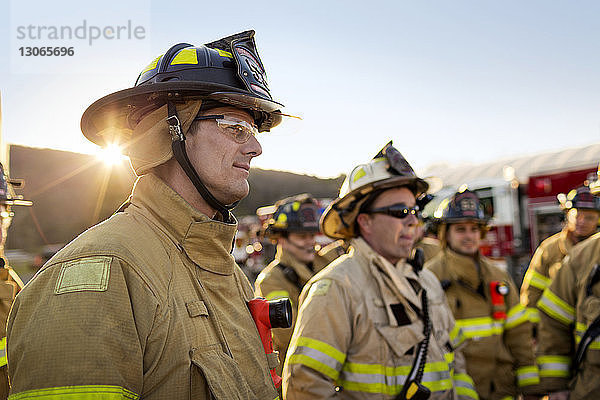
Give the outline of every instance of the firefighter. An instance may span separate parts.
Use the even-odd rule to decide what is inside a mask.
[[[303,289],[300,299],[300,309],[284,367],[284,398],[288,400],[341,398],[348,399],[389,399],[424,398],[431,391],[431,399],[477,398],[470,378],[464,372],[464,359],[452,346],[461,340],[445,300],[441,286],[433,274],[407,262],[411,255],[418,221],[416,198],[427,190],[428,184],[416,175],[408,163],[390,142],[371,162],[355,167],[342,186],[339,197],[332,202],[321,218],[321,232],[334,239],[344,239],[350,241],[350,250],[312,278]]]
[[[9,385],[7,369],[6,342],[6,324],[10,308],[16,295],[23,287],[23,283],[17,274],[7,263],[4,257],[4,249],[7,237],[7,231],[11,223],[13,215],[12,206],[31,206],[32,202],[22,199],[22,197],[14,194],[14,188],[22,185],[23,181],[10,179],[5,173],[4,167],[0,164],[0,261],[0,358],[0,400],[7,399],[9,394]]]
[[[315,258],[315,237],[319,232],[319,221],[320,213],[318,204],[309,194],[303,194],[277,201],[275,214],[266,222],[265,236],[276,242],[277,246],[275,258],[257,277],[255,295],[270,300],[288,298],[292,301],[293,316],[296,317],[298,309],[298,299],[303,286],[316,272],[312,264]],[[288,329],[279,329],[273,330],[273,339],[275,350],[279,352],[280,364],[278,368],[278,374],[282,370],[285,356],[294,326]]]
[[[539,321],[539,313],[536,305],[545,288],[549,286],[561,265],[562,260],[570,251],[575,244],[589,237],[596,232],[600,216],[600,199],[592,195],[588,186],[583,186],[573,190],[566,196],[558,196],[562,208],[566,213],[566,224],[562,231],[546,239],[539,245],[532,258],[521,288],[521,303],[527,307],[531,321],[536,325]]]
[[[84,135],[94,143],[117,142],[124,146],[138,177],[130,198],[113,216],[83,233],[49,260],[16,298],[8,322],[9,373],[15,398],[55,399],[60,398],[161,399],[275,399],[278,395],[269,371],[271,366],[247,303],[253,296],[252,288],[231,254],[237,222],[229,210],[248,193],[248,172],[252,159],[262,153],[255,134],[275,127],[281,120],[280,107],[271,97],[251,30],[204,45],[177,44],[148,65],[139,76],[134,87],[108,95],[92,104],[83,114],[81,125]]]
[[[538,338],[538,360],[542,387],[549,392],[551,400],[590,400],[599,398],[600,389],[600,233],[596,233],[586,240],[574,246],[564,260],[551,283],[544,291],[536,306],[540,311],[540,318]],[[600,180],[590,185],[592,195],[600,195]],[[597,173],[600,179],[600,165]]]
[[[440,280],[457,324],[463,331],[468,340],[463,352],[466,359],[467,371],[474,381],[476,390],[481,399],[515,399],[519,393],[532,394],[538,390],[539,376],[531,345],[531,327],[525,308],[519,304],[518,292],[509,275],[479,253],[480,242],[487,229],[487,221],[477,195],[464,187],[448,199],[441,203],[436,214],[440,216],[438,232],[443,250],[425,265],[426,269],[434,273]]]

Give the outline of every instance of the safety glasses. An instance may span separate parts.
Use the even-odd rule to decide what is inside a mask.
[[[420,214],[420,210],[418,206],[408,207],[404,204],[396,204],[388,206],[379,208],[372,209],[368,213],[372,214],[375,213],[385,214],[396,218],[403,219],[410,215],[414,215],[415,217],[419,218]]]
[[[259,132],[257,127],[245,121],[236,119],[225,115],[206,115],[202,116],[198,116],[193,120],[215,120],[216,123],[220,131],[233,139],[236,143],[241,144],[245,143],[249,140],[251,136],[256,136]]]

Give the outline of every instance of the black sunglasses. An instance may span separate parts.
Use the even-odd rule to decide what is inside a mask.
[[[396,204],[388,206],[379,208],[373,209],[367,212],[371,214],[377,213],[389,215],[396,218],[403,219],[409,216],[409,215],[413,215],[418,218],[420,217],[420,210],[419,206],[408,207],[404,204]]]

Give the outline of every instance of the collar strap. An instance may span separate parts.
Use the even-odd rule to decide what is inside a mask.
[[[166,120],[169,126],[169,132],[172,138],[172,149],[174,156],[198,192],[209,205],[220,213],[225,223],[233,223],[234,219],[230,211],[236,206],[238,202],[228,205],[224,205],[216,199],[203,183],[190,161],[185,148],[185,137],[179,120],[174,102],[168,101],[168,116]]]

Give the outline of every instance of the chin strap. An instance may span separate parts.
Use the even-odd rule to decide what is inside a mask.
[[[185,146],[185,137],[177,113],[175,105],[172,101],[168,101],[168,115],[167,122],[169,126],[169,132],[172,137],[172,149],[174,156],[196,189],[202,197],[209,205],[220,213],[225,223],[233,223],[234,219],[230,211],[236,206],[238,202],[229,205],[225,205],[220,202],[214,197],[203,183],[191,163],[187,154]]]

